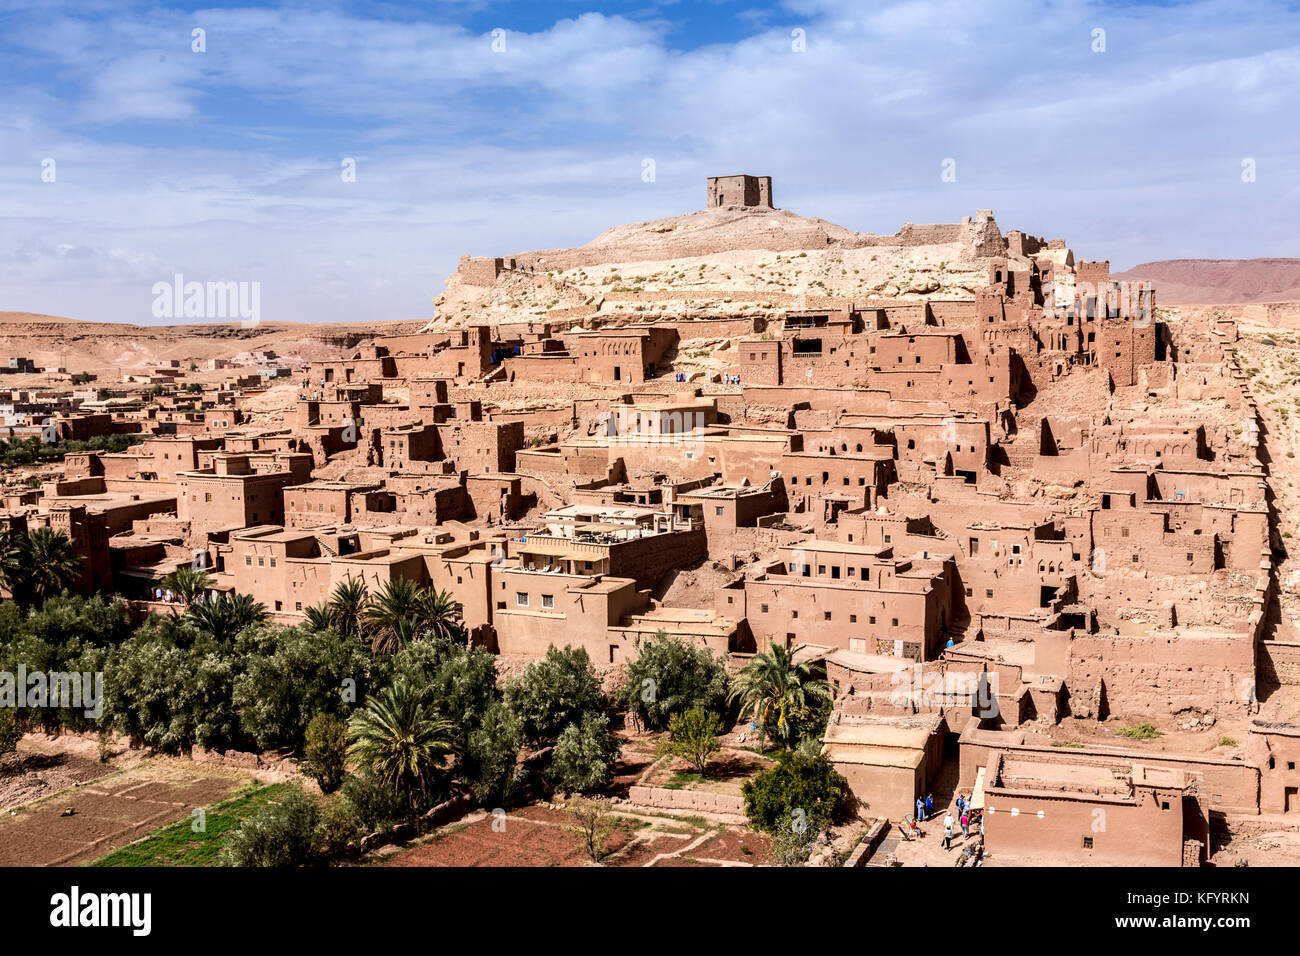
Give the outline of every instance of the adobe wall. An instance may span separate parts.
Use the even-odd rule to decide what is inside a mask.
[[[1041,859],[1046,852],[1057,865],[1182,866],[1184,818],[1182,791],[1138,789],[1134,803],[1077,797],[1040,796],[1019,791],[1008,793],[991,787],[986,790],[983,823],[986,851],[995,858],[1004,855]],[[1091,840],[1091,848],[1085,848],[1084,840]]]
[[[1005,750],[1012,756],[1023,754],[1031,756],[1035,762],[1071,764],[1081,757],[1114,757],[1119,764],[1136,762],[1149,766],[1182,770],[1200,778],[1199,792],[1213,811],[1253,814],[1259,813],[1260,770],[1252,765],[1223,758],[1190,756],[1148,751],[1127,750],[1119,747],[1054,748],[1049,745],[1026,744],[1024,731],[992,731],[976,729],[972,723],[961,733],[959,753],[959,787],[969,790],[973,786],[978,768],[987,765],[994,750]]]
[[[1088,635],[1076,634],[1068,650],[1069,672],[1066,677],[1070,693],[1070,712],[1075,717],[1096,717],[1102,704],[1097,695],[1099,688],[1104,690],[1104,704],[1110,715],[1123,719],[1156,718],[1164,720],[1178,713],[1245,714],[1249,704],[1248,692],[1255,680],[1254,642],[1252,635],[1199,634],[1182,632],[1158,636]]]

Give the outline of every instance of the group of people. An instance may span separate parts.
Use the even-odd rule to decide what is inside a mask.
[[[956,828],[960,827],[962,839],[967,839],[970,834],[970,828],[977,823],[978,818],[963,794],[959,792],[956,797],[955,804],[956,814],[951,808],[946,811],[943,821],[944,834],[943,845],[945,850],[950,849]],[[916,801],[916,824],[921,823],[935,815],[933,795],[928,793],[924,799],[918,797]]]

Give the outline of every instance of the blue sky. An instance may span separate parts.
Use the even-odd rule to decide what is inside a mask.
[[[1300,123],[1300,12],[1282,3],[888,2],[837,0],[642,2],[291,3],[273,6],[0,1],[0,307],[108,321],[151,322],[152,285],[180,273],[195,281],[258,281],[264,320],[328,321],[427,317],[458,257],[581,244],[609,226],[700,209],[707,174],[772,174],[776,205],[866,231],[892,233],[904,222],[952,221],[991,207],[1001,226],[1066,239],[1082,258],[1109,258],[1115,270],[1155,258],[1300,256]],[[346,158],[356,161],[355,183],[340,176]],[[192,51],[194,29],[203,29],[206,52]],[[955,161],[955,182],[940,177],[948,159]],[[641,178],[646,159],[654,160],[654,182]],[[52,158],[54,182],[41,177]]]

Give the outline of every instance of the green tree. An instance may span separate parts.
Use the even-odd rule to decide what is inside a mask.
[[[726,707],[728,680],[723,664],[707,648],[699,647],[679,638],[671,638],[661,631],[641,646],[637,658],[627,667],[625,680],[618,696],[623,707],[650,730],[662,730],[668,727],[671,716],[695,706],[721,713]]]
[[[846,787],[846,781],[833,767],[823,754],[810,755],[797,751],[782,751],[777,764],[741,785],[746,816],[754,827],[776,835],[793,814],[805,821],[834,820],[839,813]]]
[[[722,720],[715,714],[696,706],[689,710],[672,715],[669,725],[669,739],[660,743],[660,751],[689,761],[701,775],[705,774],[709,759],[721,750],[719,737],[723,730]]]
[[[556,788],[568,793],[596,790],[608,783],[612,775],[613,767],[621,752],[621,744],[610,732],[608,715],[593,712],[584,715],[580,724],[570,724],[560,735],[554,748],[548,774]]]
[[[544,658],[530,663],[523,674],[506,684],[505,698],[510,707],[522,718],[527,739],[535,744],[553,742],[570,724],[580,724],[586,714],[605,710],[603,694],[586,649],[567,647],[560,650],[551,645]]]
[[[424,626],[432,636],[453,641],[465,641],[465,631],[462,619],[462,607],[447,590],[430,590],[426,592],[424,614]]]
[[[233,700],[240,713],[241,727],[264,748],[283,746],[298,749],[303,745],[309,721],[317,714],[344,715],[349,701],[349,692],[358,692],[366,667],[363,648],[333,631],[315,631],[303,626],[291,628],[266,626],[246,629],[234,644],[237,657],[243,662],[243,671],[235,681]]]
[[[827,680],[818,677],[810,663],[795,664],[791,651],[779,644],[772,644],[768,652],[755,655],[736,678],[729,694],[729,700],[739,702],[741,714],[756,724],[764,736],[771,736],[788,749],[799,742],[801,728],[808,726],[810,714],[831,700],[832,694]]]
[[[426,802],[441,795],[445,788],[444,761],[452,752],[452,729],[446,722],[430,717],[424,707],[418,692],[404,682],[386,688],[377,696],[370,697],[365,708],[355,713],[349,721],[350,755],[361,765],[369,768],[396,793],[408,810],[413,813]]]
[[[507,806],[512,803],[523,781],[523,774],[518,760],[524,737],[522,720],[503,702],[497,701],[492,704],[482,716],[479,726],[470,732],[462,755],[459,777],[472,788],[475,799],[484,805]]]
[[[104,680],[108,716],[114,726],[129,737],[134,747],[143,745],[167,753],[189,752],[194,746],[217,747],[228,746],[236,738],[239,722],[232,701],[236,667],[229,651],[205,637],[186,649],[144,629],[110,656]]]
[[[323,793],[332,793],[342,785],[345,774],[347,751],[347,723],[333,714],[319,713],[308,724],[305,736],[304,755],[306,759],[304,770],[317,781]]]

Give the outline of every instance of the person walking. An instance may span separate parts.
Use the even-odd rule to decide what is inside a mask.
[[[963,812],[960,817],[960,825],[962,833],[964,839],[968,838],[969,834],[969,818],[967,813]]]
[[[925,807],[927,815],[932,816],[934,815],[934,806],[932,794],[927,794],[925,801]]]
[[[965,803],[963,795],[959,793],[956,800],[956,806],[959,814],[963,813],[965,809]]]
[[[950,811],[944,818],[944,834],[943,845],[945,850],[950,849],[951,840],[953,836],[954,828],[954,820]]]
[[[925,805],[919,796],[916,801],[916,818],[918,822],[924,822],[925,818]]]

